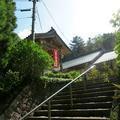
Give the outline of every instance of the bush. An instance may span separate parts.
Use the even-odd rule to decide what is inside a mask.
[[[50,84],[53,83],[59,83],[57,84],[62,83],[66,83],[66,84],[80,75],[80,72],[76,71],[73,71],[65,73],[59,72],[48,72],[43,75],[45,76],[41,76],[39,80],[38,81],[42,82],[44,85],[45,88],[50,82]],[[77,82],[79,81],[78,79]]]
[[[69,79],[73,79],[79,75],[80,75],[80,72],[76,71],[72,71],[70,72],[64,73],[60,72],[58,72],[54,73],[56,72],[52,73],[54,72],[49,72],[44,75],[52,78],[60,78]]]
[[[10,49],[9,50],[7,54],[6,55],[6,56],[3,61],[4,66],[9,70],[10,68],[13,72],[14,71],[20,72],[19,73],[22,78],[23,79],[30,80],[39,78],[42,73],[43,73],[45,69],[49,69],[52,65],[52,59],[48,54],[48,53],[43,50],[39,45],[30,41],[24,40],[20,41],[15,45],[15,46]]]
[[[0,90],[3,91],[8,91],[12,89],[14,87],[18,85],[21,81],[21,79],[19,75],[19,72],[14,72],[11,70],[9,70],[5,75],[3,78],[1,75],[0,82]]]
[[[116,42],[115,50],[118,56],[117,57],[117,62],[120,67],[120,32],[117,32],[116,34],[116,38],[117,44]]]
[[[109,80],[109,78],[113,77],[117,77],[118,75],[118,69],[116,63],[112,61],[112,63],[109,62],[105,63],[107,62],[100,63],[102,64],[97,65],[97,67],[93,68],[88,74],[88,79],[91,80],[95,79],[99,79],[107,81]],[[112,64],[112,67],[111,65]]]
[[[98,70],[97,70],[95,66],[88,74],[88,80],[95,80],[99,78],[100,74]]]

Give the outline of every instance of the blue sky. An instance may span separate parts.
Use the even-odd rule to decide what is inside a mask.
[[[38,32],[45,32],[49,31],[51,27],[54,27],[57,32],[67,45],[69,45],[70,42],[75,35],[81,36],[85,41],[89,38],[87,37],[94,37],[99,34],[113,32],[113,30],[112,26],[109,22],[112,17],[112,13],[116,12],[119,8],[120,4],[120,1],[118,0],[43,0],[44,2],[47,6],[55,20],[58,25],[60,29],[60,31],[56,26],[54,22],[53,22],[46,9],[41,2],[37,2],[37,7],[40,17],[43,30],[43,31],[41,29],[39,24],[37,14],[36,17],[36,24],[35,30],[38,34]],[[30,33],[31,27],[31,20],[30,18],[20,19],[26,17],[30,17],[32,16],[32,12],[24,12],[16,11],[17,21],[18,26],[16,30],[17,33],[26,34]],[[32,2],[30,2],[27,0],[16,0],[16,5],[17,9],[28,8],[32,8]],[[61,32],[62,30],[62,34]],[[63,35],[64,33],[64,37]]]

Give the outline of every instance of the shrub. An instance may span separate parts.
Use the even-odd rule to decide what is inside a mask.
[[[100,74],[98,70],[97,70],[95,66],[88,74],[88,80],[95,80],[99,78]]]
[[[1,77],[0,82],[0,90],[3,91],[9,91],[10,90],[14,87],[18,85],[21,81],[21,79],[19,75],[19,72],[14,72],[11,70],[9,70],[5,75],[4,77]]]
[[[59,78],[70,79],[74,79],[76,77],[81,73],[77,71],[72,71],[70,72],[65,73],[59,72],[49,72],[44,75],[50,77],[55,78]]]
[[[6,56],[3,61],[4,66],[8,69],[12,69],[11,70],[19,72],[20,75],[23,79],[30,80],[39,78],[42,73],[43,73],[45,69],[49,69],[51,67],[52,63],[52,59],[48,54],[48,53],[43,50],[39,45],[30,41],[24,40],[20,41],[15,45],[15,46],[10,49],[9,50],[7,54],[6,55]]]

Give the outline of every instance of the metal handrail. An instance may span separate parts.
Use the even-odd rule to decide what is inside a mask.
[[[56,92],[45,100],[33,109],[21,118],[19,119],[21,120],[25,119],[25,118],[36,110],[40,107],[45,103],[47,102],[57,94],[67,87],[72,83],[78,79],[83,75],[85,74],[93,68],[96,66],[94,64],[90,66],[90,67],[77,77],[68,83]]]

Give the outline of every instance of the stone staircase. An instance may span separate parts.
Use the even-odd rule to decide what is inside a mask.
[[[98,82],[94,83],[88,82],[87,85],[87,89],[84,89],[83,86],[78,84],[72,85],[72,106],[70,97],[71,99],[70,89],[68,88],[61,92],[57,95],[51,100],[51,120],[110,120],[110,113],[112,105],[112,101],[113,101],[112,97],[114,94],[115,87],[111,84],[106,82]],[[33,116],[27,118],[27,120],[48,120],[48,105],[46,104],[39,109],[34,112]]]

